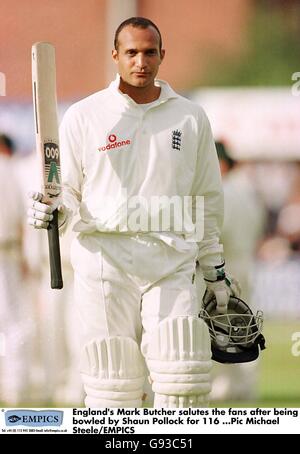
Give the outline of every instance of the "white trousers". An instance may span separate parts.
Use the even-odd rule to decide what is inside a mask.
[[[126,235],[118,234],[95,233],[91,235],[81,233],[73,242],[71,250],[71,259],[75,274],[74,293],[81,328],[80,341],[82,346],[94,338],[105,338],[113,336],[123,336],[133,338],[140,346],[145,357],[151,334],[161,321],[168,317],[185,316],[197,316],[199,311],[197,296],[194,283],[195,263],[198,246],[194,243],[187,243],[188,247],[185,252],[180,252],[160,240],[145,234]]]

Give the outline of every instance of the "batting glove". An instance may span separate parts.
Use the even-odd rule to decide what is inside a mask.
[[[203,303],[204,305],[214,297],[216,298],[217,304],[217,312],[224,315],[227,311],[227,307],[230,297],[233,296],[239,297],[241,293],[240,283],[233,277],[225,273],[225,261],[221,265],[214,267],[209,267],[202,269],[206,286],[206,291],[203,298]]]
[[[58,204],[49,205],[42,202],[43,194],[36,191],[32,191],[28,194],[29,200],[29,207],[27,213],[27,223],[37,229],[46,229],[49,227],[49,223],[52,221],[53,217],[52,212],[57,208],[59,213],[58,214],[58,223],[60,227],[65,221],[65,212],[63,204]]]

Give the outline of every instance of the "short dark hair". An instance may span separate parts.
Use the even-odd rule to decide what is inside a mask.
[[[0,134],[0,145],[4,145],[6,147],[10,150],[11,154],[15,151],[15,144],[13,140],[8,136],[5,134]]]
[[[118,38],[121,31],[121,30],[127,26],[131,25],[133,27],[145,29],[149,27],[153,27],[157,32],[159,36],[159,48],[161,52],[162,46],[162,39],[160,31],[156,25],[150,20],[146,18],[142,17],[132,17],[128,19],[127,19],[120,24],[117,29],[115,33],[114,42],[114,46],[117,51],[118,49]]]

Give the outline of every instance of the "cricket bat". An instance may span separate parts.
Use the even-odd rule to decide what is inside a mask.
[[[33,101],[35,124],[36,148],[40,166],[42,202],[50,204],[57,203],[61,194],[61,182],[60,159],[57,108],[56,89],[56,75],[55,50],[52,44],[45,42],[37,42],[32,47],[32,79]],[[53,220],[49,223],[48,234],[49,253],[51,277],[51,288],[60,290],[63,286],[62,276],[58,227],[58,210],[53,211]]]

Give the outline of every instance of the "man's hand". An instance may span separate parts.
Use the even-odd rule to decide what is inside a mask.
[[[225,273],[225,262],[219,266],[215,267],[203,268],[203,273],[206,286],[206,291],[203,298],[203,303],[204,305],[214,297],[216,298],[217,304],[217,312],[224,315],[227,311],[227,307],[229,300],[230,296],[234,296],[239,297],[241,293],[241,289],[238,281],[233,277]]]
[[[56,209],[45,203],[41,202],[43,196],[40,192],[33,191],[28,194],[29,200],[29,207],[27,213],[27,220],[28,224],[33,226],[38,229],[43,229],[41,228],[48,229],[49,223],[53,218],[52,212]]]
[[[59,227],[64,223],[66,216],[65,209],[64,205],[55,203],[57,204],[49,205],[42,202],[43,195],[36,191],[32,191],[28,194],[29,200],[29,207],[27,213],[27,223],[37,229],[47,229],[53,217],[52,212],[57,208],[59,212],[58,216],[59,222]]]

